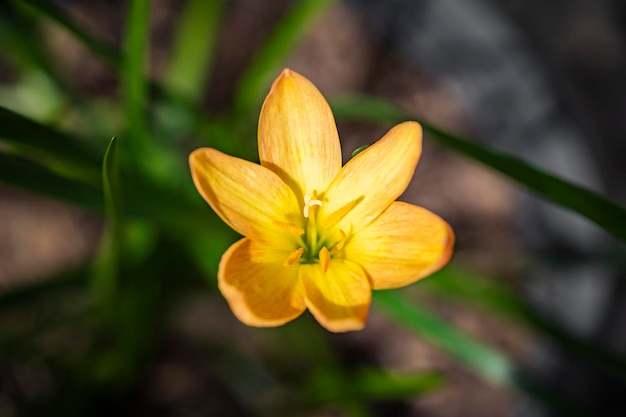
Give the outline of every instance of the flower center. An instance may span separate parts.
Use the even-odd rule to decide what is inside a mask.
[[[297,262],[303,264],[308,264],[319,263],[324,273],[326,272],[330,264],[332,257],[337,256],[342,250],[346,240],[346,233],[342,230],[335,230],[331,227],[319,227],[317,216],[317,209],[323,205],[323,201],[308,193],[304,198],[303,215],[304,218],[305,230],[293,225],[280,225],[286,230],[297,237],[297,249],[290,253],[285,262],[285,266],[290,266]]]

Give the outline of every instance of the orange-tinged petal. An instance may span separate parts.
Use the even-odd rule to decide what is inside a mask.
[[[228,225],[239,233],[254,240],[270,243],[277,247],[293,249],[288,233],[284,229],[283,224],[292,224],[294,228],[302,227],[299,204],[290,188],[273,172],[257,164],[230,156],[211,148],[200,148],[190,154],[190,164],[193,180],[199,192],[212,208]]]
[[[386,208],[404,192],[412,177],[421,152],[422,134],[421,126],[415,122],[404,122],[394,127],[380,140],[357,155],[345,165],[331,184],[323,199],[324,203],[320,208],[319,215],[323,224],[330,226],[328,222],[336,222],[337,228],[347,231],[356,232],[369,224]]]
[[[341,151],[337,129],[330,107],[318,89],[308,79],[286,68],[275,81],[263,105],[260,116],[258,130],[258,145],[261,164],[275,172],[295,191],[300,202],[308,194],[321,193],[326,189],[341,167]]]
[[[231,246],[224,254],[219,265],[218,276],[219,288],[236,317],[245,324],[260,327],[268,327],[281,325],[298,317],[305,309],[303,292],[298,275],[299,264],[288,266],[283,265],[289,253],[268,248],[247,238],[243,238]]]
[[[401,202],[394,202],[374,221],[347,241],[344,248],[345,257],[361,265],[366,272],[374,289],[388,289],[404,286],[432,274],[446,264],[450,259],[454,243],[454,234],[448,223],[424,208]]]
[[[320,264],[301,264],[299,276],[305,292],[305,301],[308,308],[319,323],[328,330],[334,332],[342,332],[362,329],[366,322],[371,300],[371,286],[362,268],[353,262],[336,259],[332,259],[325,274]]]

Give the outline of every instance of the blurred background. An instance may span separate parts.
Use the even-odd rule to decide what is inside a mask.
[[[472,139],[486,149],[511,155],[553,175],[595,191],[624,206],[626,200],[626,6],[620,1],[368,0],[320,1],[188,0],[79,1],[6,0],[0,6],[0,416],[156,415],[161,416],[626,416],[626,250],[610,233],[578,214],[549,201],[562,190],[548,187],[541,199],[523,187],[526,171],[503,176],[426,135],[423,155],[411,185],[401,199],[429,208],[447,220],[457,233],[454,261],[439,273],[402,291],[413,312],[375,303],[364,331],[339,335],[327,333],[307,314],[278,329],[253,329],[238,322],[217,290],[215,274],[220,255],[236,238],[194,191],[186,163],[187,153],[201,145],[256,161],[256,124],[261,101],[282,67],[290,67],[310,79],[329,100],[368,95],[441,129]],[[345,162],[355,149],[379,139],[391,125],[346,117],[337,116]]]

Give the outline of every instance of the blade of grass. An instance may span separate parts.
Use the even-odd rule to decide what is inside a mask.
[[[519,390],[539,399],[545,404],[551,407],[556,411],[565,415],[581,416],[591,416],[596,415],[589,410],[562,397],[551,389],[546,387],[519,371],[511,360],[501,353],[489,347],[467,335],[433,313],[419,307],[395,291],[376,291],[373,298],[374,306],[397,323],[402,325],[442,350],[488,381],[500,385],[508,386]]]
[[[531,191],[553,202],[576,212],[592,221],[623,242],[626,242],[626,209],[600,194],[561,179],[511,156],[488,147],[444,131],[424,122],[384,101],[370,97],[355,97],[334,102],[333,107],[337,119],[354,119],[385,123],[396,123],[408,120],[418,120],[430,138],[448,149],[482,163],[496,170],[529,189]]]
[[[102,178],[104,205],[106,222],[92,276],[92,288],[97,298],[105,310],[112,307],[118,279],[118,266],[123,243],[123,217],[117,151],[117,140],[114,136],[110,142],[104,156],[102,167]]]
[[[227,230],[214,214],[199,197],[190,199],[188,194],[179,189],[166,188],[140,177],[128,178],[125,184],[129,198],[126,205],[128,214],[158,223],[182,238],[186,236],[190,239],[199,234],[213,234],[221,236]],[[74,178],[69,179],[37,163],[19,156],[0,152],[0,182],[48,197],[71,203],[96,212],[103,212],[104,204],[101,184],[94,185]]]
[[[9,59],[11,63],[19,67],[31,66],[39,68],[48,74],[54,73],[48,58],[42,49],[40,44],[36,26],[33,20],[24,16],[9,5],[0,16],[0,44],[2,47],[3,58]]]
[[[107,45],[90,36],[67,16],[63,10],[47,2],[37,0],[29,3],[30,9],[38,15],[56,24],[65,29],[74,36],[97,57],[101,59],[114,70],[120,71],[129,64],[123,61],[123,55]],[[187,117],[196,120],[202,120],[205,124],[206,113],[197,104],[183,96],[173,94],[170,90],[151,80],[147,80],[150,90],[156,98],[170,104],[179,111],[185,112]],[[219,0],[204,2],[193,0],[205,7],[211,6],[217,8],[214,4],[226,1]],[[34,53],[39,51],[37,41],[28,43],[29,49]],[[0,25],[0,34],[4,34],[5,31],[11,35],[12,31],[7,31],[5,26]],[[62,81],[50,70],[54,80],[58,84]],[[181,55],[186,55],[192,51],[184,51]],[[36,62],[42,62],[43,58],[39,57]],[[26,48],[13,48],[21,51]],[[30,0],[13,0],[23,2]],[[180,80],[182,75],[175,77]],[[204,65],[209,67],[210,62]],[[72,99],[78,100],[77,96]],[[206,53],[210,56],[210,51]]]
[[[364,400],[370,400],[374,399],[383,400],[410,398],[425,394],[436,390],[440,388],[444,385],[445,381],[444,375],[438,372],[411,372],[387,371],[371,368],[367,368],[357,372],[351,384],[358,397]]]
[[[515,366],[507,357],[464,334],[439,317],[419,307],[407,299],[392,291],[376,291],[374,295],[374,306],[398,323],[407,327],[445,351],[459,361],[487,380],[502,385],[510,385],[513,380]]]
[[[4,154],[0,153],[0,181],[29,191],[33,191],[39,194],[79,205],[88,209],[96,211],[101,210],[103,204],[101,191],[99,189],[79,181],[67,179],[50,170],[39,165],[33,162],[17,156]]]
[[[139,163],[145,162],[145,152],[150,149],[148,142],[149,134],[145,111],[147,102],[148,84],[146,80],[145,68],[148,49],[151,0],[134,0],[129,3],[124,46],[124,57],[120,73],[123,92],[125,112],[127,116],[128,139],[126,143],[130,160]]]
[[[60,165],[66,165],[68,169],[75,169],[92,179],[96,174],[96,168],[99,163],[95,151],[86,146],[87,139],[80,139],[34,121],[0,106],[0,142],[7,144],[13,149],[19,152],[25,152],[29,154]]]
[[[122,199],[120,185],[118,157],[117,156],[117,145],[118,141],[116,137],[112,137],[103,159],[102,170],[103,190],[104,194],[105,214],[107,218],[108,226],[114,239],[119,248],[121,241],[121,233],[123,221]]]
[[[90,50],[97,56],[101,57],[108,65],[115,66],[119,59],[119,53],[112,47],[98,40],[90,35],[67,17],[66,13],[52,2],[41,0],[12,0],[15,4],[34,14],[43,16],[55,22],[60,26],[64,28],[77,38]]]
[[[562,347],[572,354],[577,355],[580,359],[622,382],[626,384],[626,359],[610,352],[592,343],[574,336],[550,320],[534,311],[519,297],[493,280],[477,274],[456,265],[452,264],[431,276],[431,279],[425,280],[420,284],[421,288],[435,294],[485,308],[500,315],[508,317],[523,325],[528,326]]]
[[[372,368],[364,368],[355,372],[343,374],[336,369],[323,369],[313,374],[305,388],[305,392],[310,401],[314,403],[325,404],[347,401],[366,401],[400,399],[415,397],[435,390],[441,387],[445,380],[443,375],[438,372],[408,372],[388,371]]]
[[[168,91],[174,95],[186,98],[189,102],[198,103],[202,97],[212,62],[212,57],[224,7],[227,0],[188,0],[181,16],[166,77],[163,84]]]
[[[336,0],[302,0],[295,3],[275,29],[246,70],[239,84],[235,97],[235,104],[238,114],[245,114],[259,106],[268,89],[272,79],[276,76],[289,55],[318,16],[333,4]]]

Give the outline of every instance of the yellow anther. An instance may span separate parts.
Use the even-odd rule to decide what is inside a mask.
[[[333,247],[332,252],[336,252],[340,251],[344,247],[346,239],[346,235],[344,231],[340,229],[339,231],[341,235],[341,238],[337,244]]]
[[[282,229],[292,234],[297,237],[302,236],[305,232],[305,230],[293,224],[276,221],[273,222]]]
[[[284,264],[284,266],[290,266],[294,264],[296,262],[302,257],[304,250],[304,248],[300,248],[290,253]]]
[[[327,271],[330,263],[330,254],[327,248],[323,246],[319,253],[320,264],[323,272],[324,274]]]
[[[324,221],[322,225],[324,227],[330,227],[336,223],[343,217],[356,205],[359,200],[353,200],[337,210],[328,216]]]

